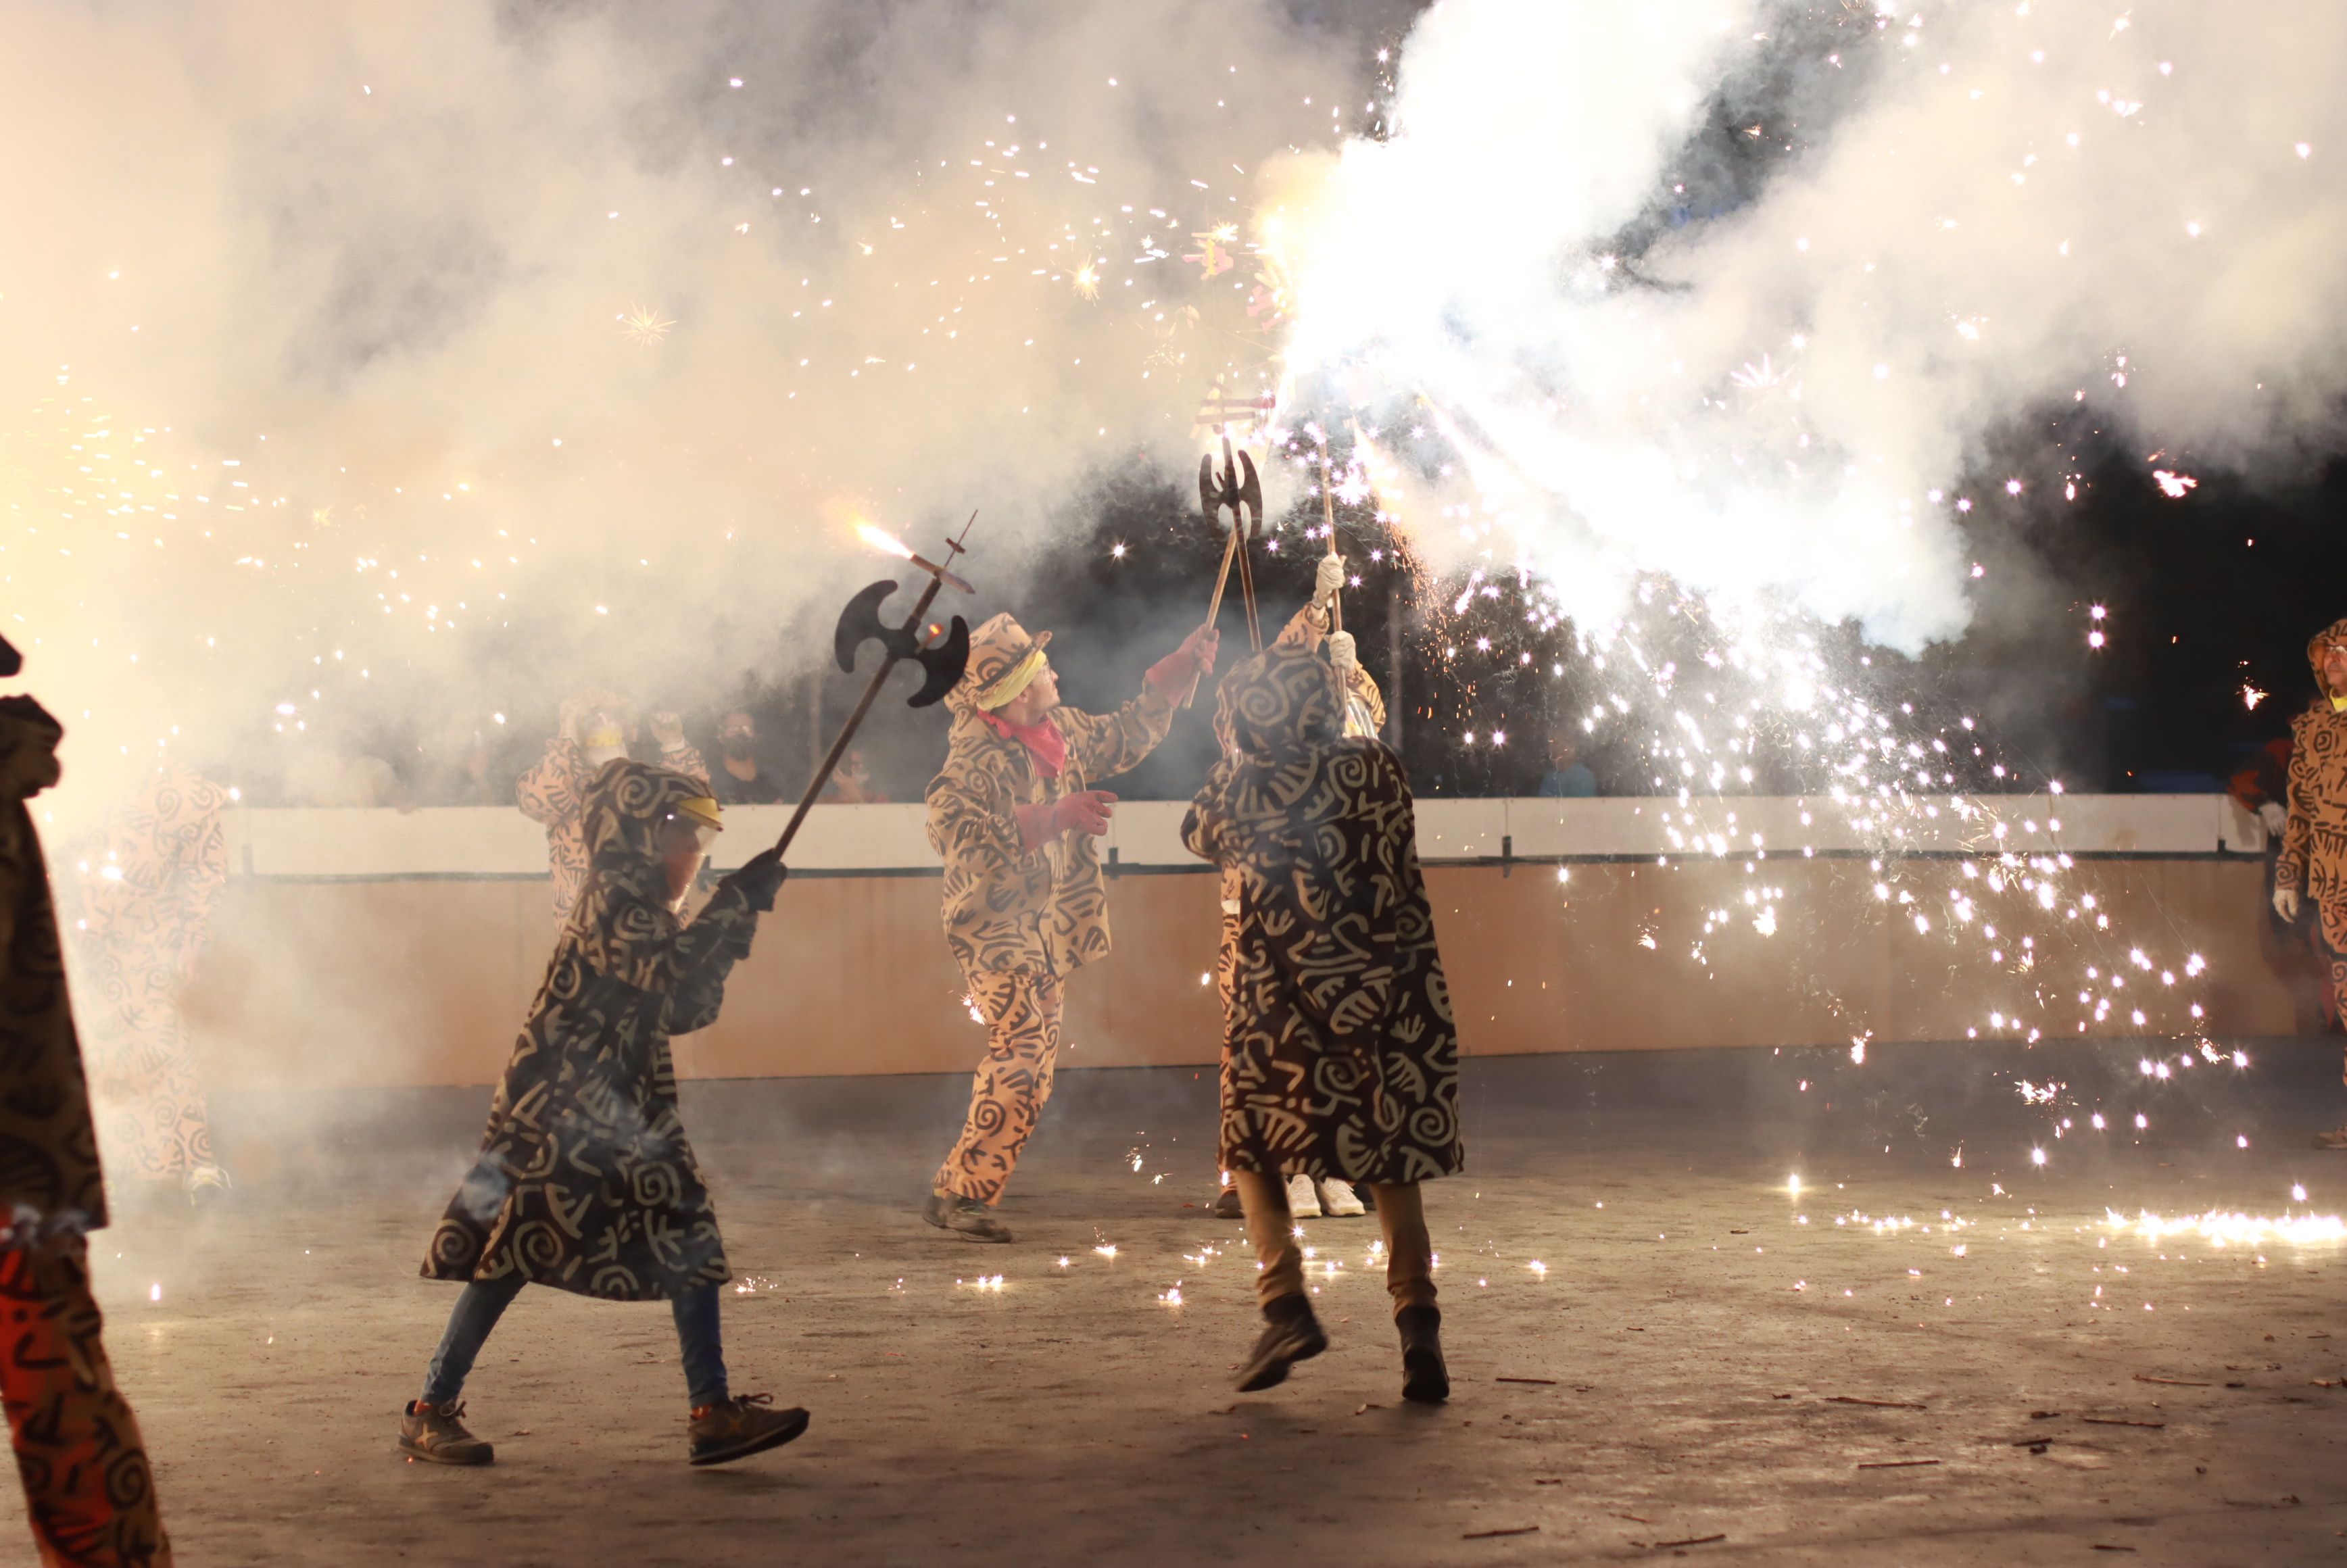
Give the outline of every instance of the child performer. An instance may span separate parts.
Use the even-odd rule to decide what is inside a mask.
[[[559,935],[548,973],[495,1098],[480,1155],[433,1236],[423,1276],[465,1283],[417,1399],[405,1408],[398,1446],[415,1458],[449,1464],[488,1464],[494,1450],[462,1426],[461,1387],[489,1332],[526,1282],[614,1300],[669,1299],[678,1331],[690,1398],[690,1463],[720,1464],[792,1441],[809,1422],[804,1409],[769,1409],[764,1394],[730,1398],[718,1327],[720,1286],[731,1277],[711,1200],[681,1123],[668,1037],[714,1023],[729,969],[749,952],[758,914],[771,910],[786,870],[770,849],[725,879],[689,925],[676,914],[721,821],[703,780],[622,758],[605,763],[585,793],[583,827],[589,859],[579,899]]]
[[[1374,738],[1344,736],[1345,699],[1331,664],[1316,651],[1281,641],[1240,664],[1220,687],[1217,727],[1231,739],[1183,825],[1185,845],[1221,867],[1238,896],[1222,989],[1225,1026],[1220,1081],[1220,1164],[1233,1173],[1261,1269],[1257,1290],[1266,1325],[1236,1382],[1241,1392],[1270,1388],[1327,1344],[1309,1304],[1285,1177],[1369,1183],[1389,1255],[1388,1280],[1402,1348],[1405,1399],[1440,1403],[1449,1393],[1419,1182],[1460,1171],[1456,1037],[1414,840],[1413,800],[1398,759]]]

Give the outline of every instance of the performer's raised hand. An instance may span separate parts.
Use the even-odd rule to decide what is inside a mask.
[[[1346,564],[1340,556],[1327,555],[1320,558],[1317,567],[1313,599],[1316,603],[1324,603],[1333,597],[1345,584],[1347,577]]]
[[[680,716],[674,712],[656,712],[650,716],[649,723],[652,734],[663,752],[680,749],[684,743],[683,729]]]
[[[1146,674],[1147,683],[1166,700],[1179,702],[1204,677],[1212,672],[1219,651],[1219,633],[1212,626],[1202,626],[1194,630],[1174,651],[1152,665]]]
[[[1350,632],[1339,631],[1330,634],[1326,643],[1331,662],[1339,675],[1348,679],[1358,667],[1357,647],[1354,636]]]

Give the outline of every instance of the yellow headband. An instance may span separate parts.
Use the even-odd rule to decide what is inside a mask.
[[[1041,647],[1034,647],[1024,657],[976,699],[976,705],[982,711],[994,711],[1012,702],[1026,690],[1046,665],[1046,654]]]
[[[675,815],[716,831],[723,831],[722,814],[719,803],[712,796],[698,796],[685,799],[676,803]]]
[[[620,748],[624,743],[624,736],[621,731],[613,725],[591,731],[580,743],[582,749],[589,750]]]

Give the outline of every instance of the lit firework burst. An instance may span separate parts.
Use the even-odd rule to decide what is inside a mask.
[[[617,316],[622,335],[639,346],[650,348],[661,343],[676,323],[655,308],[640,306]]]

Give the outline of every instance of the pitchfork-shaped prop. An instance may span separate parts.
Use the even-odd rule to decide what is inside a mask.
[[[908,560],[930,578],[906,623],[892,628],[881,620],[878,607],[897,589],[895,580],[876,581],[856,594],[844,609],[835,632],[835,656],[842,671],[852,672],[862,643],[877,640],[886,656],[823,760],[774,846],[778,855],[784,853],[825,787],[894,668],[906,660],[920,663],[926,675],[921,688],[907,702],[912,708],[928,707],[941,698],[963,677],[969,656],[969,630],[961,616],[953,616],[942,640],[930,645],[924,619],[939,590],[948,584],[966,593],[974,592],[969,584],[944,567],[906,550]],[[948,540],[948,562],[965,551],[960,538]],[[976,511],[963,530],[965,539]]]
[[[1216,620],[1234,559],[1237,559],[1252,648],[1259,652],[1261,643],[1246,538],[1260,536],[1263,521],[1263,495],[1261,482],[1249,455],[1242,449],[1235,455],[1226,432],[1222,437],[1223,466],[1218,477],[1211,455],[1201,457],[1199,482],[1202,508],[1210,528],[1220,526],[1220,513],[1226,508],[1232,513],[1228,538],[1204,625],[1212,627]],[[1187,707],[1195,700],[1195,681],[1183,704]]]

